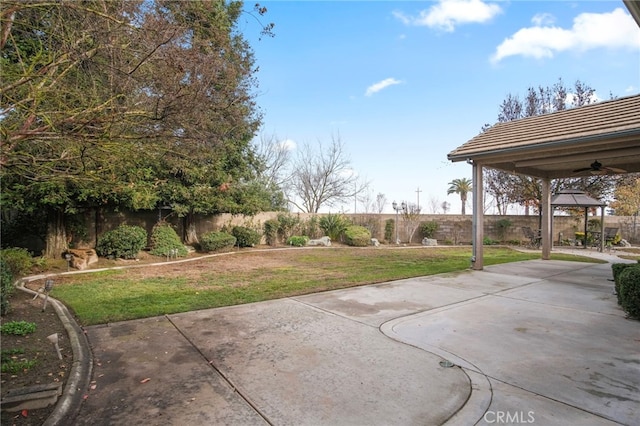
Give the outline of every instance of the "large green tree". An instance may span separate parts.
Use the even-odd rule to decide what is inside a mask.
[[[167,204],[185,218],[194,213],[237,212],[256,212],[268,204],[269,192],[255,184],[256,159],[249,144],[262,119],[253,98],[255,64],[249,44],[235,28],[243,6],[239,1],[99,0],[49,2],[20,0],[2,2],[1,60],[3,79],[0,87],[2,131],[2,208],[23,212],[45,212],[48,220],[47,255],[55,257],[66,248],[65,216],[82,208],[108,206],[117,208],[148,209]]]

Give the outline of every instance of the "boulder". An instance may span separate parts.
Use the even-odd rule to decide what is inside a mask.
[[[378,247],[380,245],[379,241],[376,238],[372,238],[371,241],[371,245],[376,246],[374,247]]]
[[[65,254],[71,255],[70,262],[70,266],[79,270],[84,270],[90,265],[98,262],[98,257],[94,249],[69,249]]]
[[[318,239],[312,239],[307,242],[308,247],[309,246],[331,246],[331,241],[330,237],[326,236],[324,236]]]
[[[423,246],[437,246],[437,239],[423,238],[422,243]]]

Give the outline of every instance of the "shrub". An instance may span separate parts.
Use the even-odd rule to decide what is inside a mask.
[[[309,238],[305,236],[291,236],[287,241],[287,245],[299,247],[305,246],[308,242]]]
[[[232,235],[225,232],[208,232],[203,235],[200,240],[201,247],[203,251],[207,252],[219,250],[225,248],[233,247],[236,243],[236,238]]]
[[[612,269],[613,278],[614,280],[615,292],[617,296],[618,304],[621,305],[622,303],[621,299],[620,282],[620,276],[622,272],[626,269],[630,267],[636,266],[636,264],[628,263],[615,263],[611,265]]]
[[[22,336],[35,332],[36,328],[36,324],[32,322],[20,321],[11,321],[4,324],[0,327],[0,331],[2,334],[6,334]]]
[[[0,250],[0,257],[5,261],[5,265],[9,270],[13,277],[17,278],[26,274],[29,272],[34,263],[31,253],[26,248],[8,248],[6,249]]]
[[[352,225],[347,227],[344,232],[345,242],[347,245],[361,247],[367,246],[371,244],[371,234],[369,230],[365,227],[356,225]]]
[[[236,226],[232,228],[231,234],[236,238],[236,244],[240,247],[253,247],[259,244],[261,239],[260,233],[250,228],[240,226]]]
[[[484,237],[483,240],[483,245],[497,245],[499,242],[488,237]]]
[[[10,308],[9,296],[13,293],[14,289],[13,284],[13,276],[11,272],[4,259],[5,258],[0,258],[0,315],[4,316],[9,312]]]
[[[384,237],[385,241],[390,242],[393,240],[393,236],[395,225],[395,220],[393,219],[387,219],[385,222]]]
[[[424,222],[420,224],[420,231],[423,238],[427,238],[432,239],[434,236],[439,226],[437,222],[433,221],[428,221],[430,222]]]
[[[176,256],[183,257],[187,255],[187,250],[174,229],[168,223],[158,223],[153,227],[151,238],[151,248],[150,253],[157,256],[170,256],[173,250]]]
[[[307,220],[302,223],[302,227],[301,231],[302,234],[307,236],[310,238],[317,238],[321,236],[321,231],[319,225],[319,220],[318,216],[312,216]]]
[[[620,274],[620,296],[622,308],[632,317],[640,319],[640,266],[634,263],[633,267],[625,268]]]
[[[274,219],[270,219],[265,221],[263,225],[263,230],[265,238],[267,244],[271,246],[276,246],[278,241],[278,230],[280,224],[278,220]]]
[[[105,257],[112,256],[116,258],[135,259],[138,254],[147,244],[147,234],[146,230],[138,226],[121,225],[113,230],[105,232],[98,240],[96,248],[97,254]]]
[[[337,214],[328,214],[320,218],[319,225],[322,230],[323,230],[324,234],[330,237],[332,241],[340,241],[342,235],[346,229],[348,225],[348,221],[341,215]]]
[[[289,214],[282,213],[278,214],[277,218],[279,225],[278,229],[278,233],[282,241],[286,241],[293,233],[295,229],[299,226],[300,222],[299,217],[295,217]]]
[[[512,222],[508,219],[504,218],[499,220],[496,223],[497,232],[499,237],[501,241],[504,241],[505,237],[506,234],[509,228],[510,226],[511,228]]]

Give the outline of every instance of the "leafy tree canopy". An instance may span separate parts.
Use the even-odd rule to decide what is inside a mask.
[[[268,205],[270,193],[254,184],[257,161],[249,143],[261,123],[261,114],[254,101],[255,68],[252,50],[235,26],[244,6],[241,1],[99,0],[50,2],[10,0],[2,2],[0,43],[3,77],[0,88],[2,153],[0,157],[3,207],[26,212],[46,210],[54,217],[86,207],[105,206],[134,209],[149,209],[168,204],[180,213],[255,212]],[[57,217],[50,222],[65,225]],[[261,15],[267,10],[256,6]]]

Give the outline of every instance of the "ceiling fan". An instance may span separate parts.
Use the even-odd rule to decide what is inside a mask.
[[[626,170],[618,168],[612,167],[603,166],[599,161],[596,160],[588,167],[573,170],[574,173],[578,173],[588,171],[591,173],[589,174],[598,175],[612,173],[612,174],[621,173],[626,173]]]

